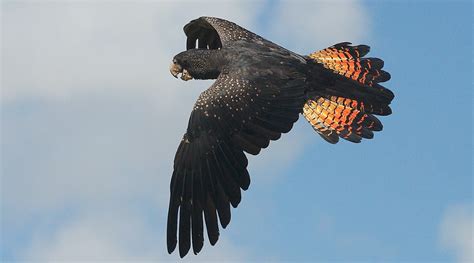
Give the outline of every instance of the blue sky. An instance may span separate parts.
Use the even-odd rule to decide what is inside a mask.
[[[173,55],[181,51],[185,42],[182,25],[203,14],[224,17],[296,52],[306,54],[343,40],[372,46],[370,55],[382,58],[393,78],[385,85],[395,92],[391,116],[381,118],[385,130],[360,144],[341,142],[336,145],[326,144],[301,117],[292,131],[256,157],[250,157],[251,186],[243,195],[242,203],[233,211],[230,226],[221,232],[221,239],[215,247],[205,244],[202,254],[186,256],[187,261],[231,259],[238,261],[421,261],[456,262],[472,260],[473,204],[472,151],[472,3],[468,1],[431,1],[243,2],[210,3],[194,4],[187,2],[66,3],[50,2],[2,2],[2,130],[1,230],[0,257],[6,261],[33,260],[142,260],[175,261],[179,255],[167,255],[165,248],[165,225],[168,197],[168,185],[175,149],[184,130],[194,99],[212,82],[179,82],[166,71]]]

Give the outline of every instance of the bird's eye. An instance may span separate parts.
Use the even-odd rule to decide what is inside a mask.
[[[177,60],[175,59],[173,59],[173,63],[176,64],[177,62]]]

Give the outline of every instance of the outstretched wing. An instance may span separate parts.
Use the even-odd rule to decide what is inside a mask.
[[[232,22],[223,19],[212,17],[200,17],[200,18],[193,20],[184,26],[184,31],[187,37],[187,50],[196,48],[201,48],[216,49],[228,46],[232,41],[243,40],[256,43],[264,43],[274,45],[274,44]]]
[[[182,140],[176,153],[172,178],[167,230],[167,242],[169,254],[175,249],[177,243],[178,221],[179,214],[179,249],[181,258],[188,253],[192,242],[194,254],[198,254],[203,245],[203,230],[205,221],[209,241],[213,245],[217,242],[219,235],[218,220],[224,229],[231,219],[230,206],[237,207],[241,199],[240,189],[246,190],[250,183],[245,152],[255,155],[268,146],[270,141],[279,139],[282,133],[289,132],[298,117],[305,100],[304,93],[304,77],[283,67],[272,71],[262,72],[237,69],[221,74],[213,85],[201,94],[195,105],[190,117],[187,131]]]

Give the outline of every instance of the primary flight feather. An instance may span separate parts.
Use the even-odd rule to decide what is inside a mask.
[[[200,95],[192,110],[187,129],[176,152],[173,175],[171,179],[167,231],[167,252],[172,253],[179,242],[179,256],[184,257],[192,246],[195,255],[203,248],[205,228],[210,244],[214,245],[219,237],[219,222],[223,229],[229,224],[231,217],[231,207],[237,207],[241,200],[241,190],[248,190],[250,179],[247,169],[248,162],[244,152],[255,155],[268,146],[270,141],[279,139],[282,133],[289,132],[301,113],[320,136],[330,143],[337,143],[340,137],[352,142],[360,142],[362,138],[373,139],[373,132],[382,130],[382,124],[374,115],[391,115],[390,103],[394,97],[393,93],[379,84],[390,79],[390,75],[382,69],[383,61],[377,58],[363,58],[370,51],[367,45],[353,46],[349,43],[340,43],[307,56],[299,55],[269,41],[229,21],[212,17],[202,17],[188,23],[183,29],[187,37],[186,50],[176,55],[170,68],[171,74],[184,80],[197,79],[217,79],[214,83]]]

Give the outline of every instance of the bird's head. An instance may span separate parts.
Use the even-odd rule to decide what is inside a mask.
[[[176,78],[178,78],[181,73],[180,79],[187,81],[193,78],[191,74],[189,72],[185,67],[186,63],[185,64],[183,60],[178,60],[177,56],[176,55],[173,59],[173,61],[170,67],[170,73]]]
[[[198,49],[191,49],[186,51],[185,51],[178,54],[174,57],[170,69],[171,74],[176,78],[180,77],[181,79],[186,81],[192,79],[216,79],[220,73],[220,70],[222,66],[222,60],[219,53],[220,50]]]

